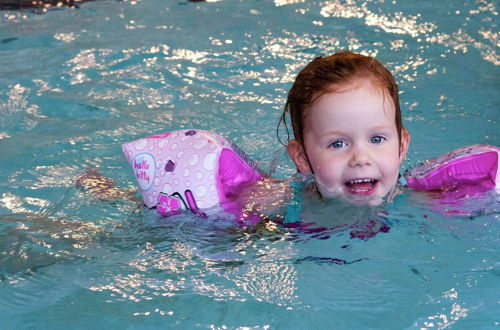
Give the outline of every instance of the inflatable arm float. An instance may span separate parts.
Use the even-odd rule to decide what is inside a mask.
[[[492,189],[500,190],[500,148],[492,145],[472,145],[457,149],[436,158],[427,161],[421,165],[409,171],[405,176],[407,182],[407,186],[415,190],[422,190],[427,191],[432,190],[460,192],[463,195],[472,194]]]
[[[157,212],[166,216],[177,214],[184,210],[189,210],[195,213],[206,214],[211,210],[216,214],[221,208],[241,221],[242,212],[240,207],[234,200],[241,190],[262,178],[262,174],[255,164],[234,144],[221,136],[209,131],[197,130],[177,130],[156,135],[123,144],[122,149],[134,173],[145,204],[151,208],[156,208]]]

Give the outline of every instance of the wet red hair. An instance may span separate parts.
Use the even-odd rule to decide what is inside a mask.
[[[326,57],[317,57],[303,68],[297,76],[293,85],[289,92],[285,107],[278,126],[283,122],[288,133],[288,129],[285,118],[287,112],[290,114],[294,136],[294,138],[303,146],[303,136],[305,116],[307,115],[307,110],[323,95],[334,92],[339,89],[353,83],[359,79],[363,80],[370,79],[382,88],[393,101],[395,108],[395,119],[399,142],[401,143],[401,134],[403,127],[399,99],[399,92],[397,84],[393,76],[379,61],[372,57],[359,54],[348,51],[342,51]]]

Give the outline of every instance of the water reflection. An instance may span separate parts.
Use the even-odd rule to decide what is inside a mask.
[[[394,328],[394,320],[413,320],[403,326],[437,327],[493,321],[497,285],[498,197],[491,195],[452,201],[408,192],[404,201],[396,201],[383,209],[350,209],[340,204],[307,201],[305,221],[295,226],[273,226],[252,230],[238,230],[216,219],[210,224],[186,215],[178,219],[163,220],[135,203],[97,203],[74,188],[72,180],[88,166],[99,167],[123,186],[134,186],[119,145],[134,138],[181,127],[208,128],[231,137],[261,163],[265,163],[277,146],[273,133],[289,87],[297,72],[312,58],[346,48],[379,57],[394,72],[401,86],[405,120],[416,134],[412,163],[466,142],[496,141],[495,69],[499,64],[496,2],[484,0],[462,3],[460,8],[446,2],[417,7],[389,1],[323,1],[277,0],[270,2],[222,1],[218,4],[150,1],[95,2],[74,10],[51,11],[45,15],[8,11],[0,16],[0,56],[6,64],[0,67],[0,148],[1,152],[0,217],[0,301],[2,317],[13,311],[40,321],[91,311],[99,323],[105,316],[96,310],[131,321],[130,316],[143,316],[141,326],[236,326],[267,325],[266,320],[256,319],[244,324],[232,320],[251,310],[263,317],[274,314],[284,327],[329,326],[333,314],[340,326],[363,327],[378,321],[381,327]],[[283,166],[287,176],[294,172],[290,165]],[[470,81],[477,82],[477,89],[471,92]],[[154,316],[170,316],[159,321]]]

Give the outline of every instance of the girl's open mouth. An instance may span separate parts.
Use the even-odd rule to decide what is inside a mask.
[[[378,180],[374,179],[365,178],[361,178],[359,179],[355,179],[345,182],[345,186],[346,186],[349,193],[356,195],[368,195],[372,194],[375,190],[378,182]]]

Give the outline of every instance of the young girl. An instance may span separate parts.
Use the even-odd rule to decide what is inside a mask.
[[[338,198],[357,205],[379,205],[385,198],[395,196],[399,191],[400,166],[406,157],[411,136],[403,126],[397,84],[391,74],[377,59],[348,51],[343,51],[326,57],[317,57],[300,71],[289,93],[285,108],[280,121],[286,125],[287,113],[291,117],[294,139],[289,140],[287,149],[299,172],[313,178],[313,182],[304,189],[293,180],[281,181],[255,173],[243,155],[242,160],[233,160],[242,155],[226,140],[209,132],[189,130],[166,133],[135,141],[124,145],[124,150],[135,171],[147,205],[166,215],[179,213],[183,206],[197,213],[205,213],[197,208],[214,205],[214,186],[219,186],[219,201],[231,205],[223,209],[235,215],[242,223],[251,218],[253,223],[262,217],[279,216],[283,213],[283,206],[287,206],[287,213],[293,213],[293,205],[300,203],[303,194],[312,191],[321,199]],[[131,193],[117,190],[112,180],[102,177],[94,171],[89,171],[76,181],[79,186],[91,191],[95,196],[106,199],[129,198]],[[481,183],[488,189],[495,186],[499,149],[491,146],[474,147],[462,153],[475,157],[474,148],[482,152],[481,157],[490,157],[475,159],[474,167],[488,163],[491,168],[480,171],[487,174]],[[450,158],[456,158],[456,153],[438,164],[446,173],[439,180],[452,172],[451,185],[456,182],[455,173],[468,175],[470,167],[461,173],[455,172],[461,165],[453,169],[444,168]],[[169,147],[158,151],[158,160],[142,150],[153,150],[169,143]],[[212,174],[204,174],[193,166],[202,163],[203,156],[205,169],[213,170]],[[200,180],[208,176],[212,178],[211,186],[199,186]],[[438,189],[451,186],[441,180],[436,188],[425,186],[423,190]],[[214,149],[223,150],[233,150],[228,153],[221,152],[218,166]],[[178,144],[187,145],[186,153],[179,151]],[[240,164],[238,170],[228,165],[233,162]],[[226,191],[221,182],[231,181]],[[202,199],[210,195],[212,205]],[[186,166],[182,169],[179,163],[183,158]],[[219,176],[219,182],[214,184],[213,178]],[[139,146],[140,152],[133,148],[134,144]]]
[[[399,191],[398,184],[400,166],[407,154],[410,138],[408,131],[403,127],[397,85],[391,74],[377,59],[348,51],[343,51],[326,57],[317,57],[299,72],[291,89],[280,122],[284,122],[287,132],[286,115],[290,115],[294,135],[294,139],[288,141],[287,149],[290,156],[299,172],[313,177],[313,183],[306,186],[305,191],[292,191],[286,182],[265,178],[242,190],[237,202],[248,212],[269,216],[275,216],[280,213],[282,204],[293,204],[302,203],[301,195],[311,191],[321,199],[339,198],[355,204],[379,205],[387,195],[394,195]],[[303,211],[301,205],[297,205],[297,214]],[[299,214],[291,216],[287,214],[287,218],[300,218]],[[301,189],[304,185],[296,184],[294,188]],[[285,213],[294,212],[289,206]],[[294,201],[289,202],[294,194]]]
[[[308,189],[318,192],[321,198],[342,198],[356,204],[368,204],[372,205],[381,203],[384,197],[395,190],[397,186],[400,165],[405,158],[410,140],[410,136],[407,130],[403,128],[398,93],[398,87],[391,73],[376,59],[348,51],[344,51],[325,57],[317,57],[300,71],[290,91],[281,119],[286,125],[285,116],[289,112],[295,138],[288,143],[288,151],[299,172],[314,175],[314,184]],[[293,194],[288,181],[280,181],[268,177],[264,177],[253,184],[245,186],[234,199],[242,208],[245,214],[276,215]],[[115,188],[111,180],[100,176],[94,170],[77,179],[78,186],[88,189],[97,197],[106,199],[123,198],[125,195]]]
[[[288,151],[299,172],[314,174],[315,186],[323,198],[339,197],[357,204],[380,204],[383,198],[395,189],[397,185],[401,163],[405,159],[410,141],[410,136],[407,130],[403,127],[397,85],[392,75],[380,62],[373,58],[347,51],[343,51],[326,57],[318,57],[308,64],[298,75],[289,93],[286,105],[281,120],[285,122],[286,112],[290,114],[295,139],[288,142]]]

